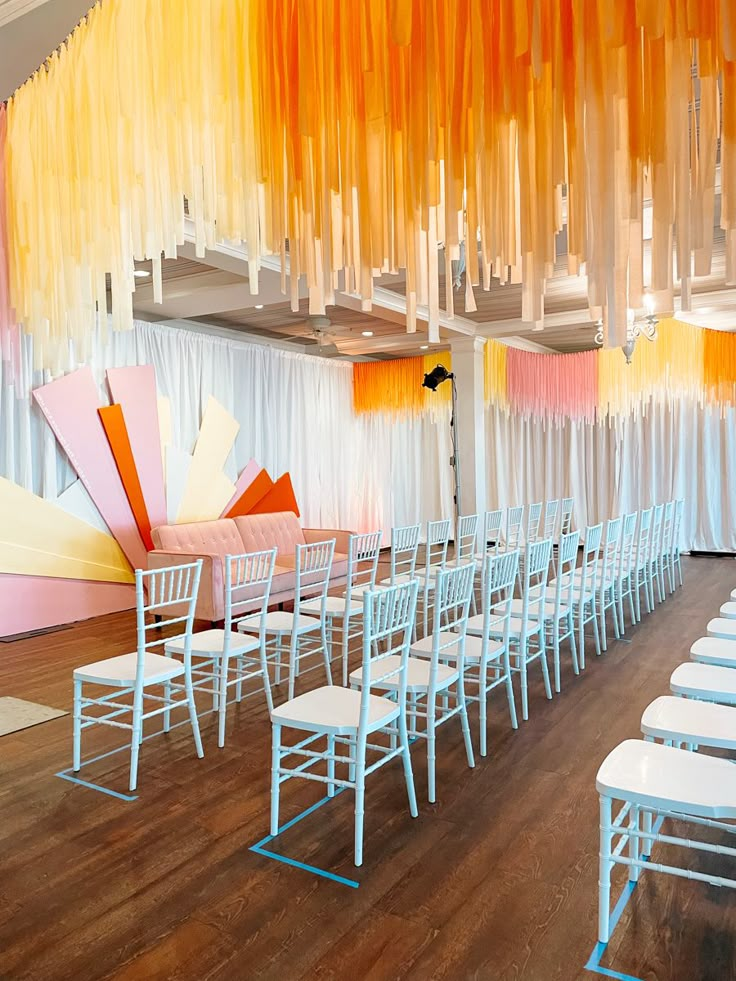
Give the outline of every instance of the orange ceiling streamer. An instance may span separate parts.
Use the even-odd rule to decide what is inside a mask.
[[[193,241],[198,257],[221,241],[246,243],[251,287],[256,288],[263,257],[276,256],[283,269],[283,287],[297,305],[301,278],[308,288],[310,313],[322,314],[342,287],[371,304],[376,276],[405,269],[408,329],[427,318],[430,342],[440,340],[441,269],[449,279],[452,261],[466,261],[465,311],[474,310],[474,289],[521,282],[523,321],[543,327],[545,284],[555,264],[557,233],[566,225],[569,273],[586,272],[589,305],[611,347],[626,343],[627,311],[645,308],[645,290],[660,314],[672,311],[676,283],[711,272],[717,180],[721,188],[720,222],[726,241],[726,281],[736,283],[736,21],[732,0],[310,0],[100,0],[66,42],[9,101],[3,167],[9,295],[6,305],[33,337],[37,368],[63,369],[72,339],[78,359],[84,358],[107,299],[106,276],[110,276],[113,327],[131,327],[134,260],[152,259],[155,297],[161,297],[161,257],[174,257],[181,244]],[[452,292],[447,290],[446,316],[456,316]]]

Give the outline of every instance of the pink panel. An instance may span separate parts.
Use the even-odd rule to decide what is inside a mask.
[[[147,568],[147,553],[142,541],[103,427],[97,412],[99,405],[98,393],[90,368],[84,367],[35,390],[34,396],[56,436],[113,534],[134,568]]]
[[[254,459],[251,459],[241,473],[236,483],[235,493],[222,512],[222,516],[224,516],[260,472],[262,468]]]
[[[135,586],[127,585],[38,577],[0,574],[0,636],[7,636],[64,624],[135,607]]]
[[[121,405],[142,492],[151,526],[156,527],[167,522],[167,516],[157,401],[155,370],[152,365],[108,369],[106,373],[108,384],[113,401]]]
[[[597,370],[597,351],[592,351],[552,356],[529,352],[510,347],[507,353],[507,374],[508,400],[513,411],[519,414],[551,418],[566,418],[594,420],[598,397]]]

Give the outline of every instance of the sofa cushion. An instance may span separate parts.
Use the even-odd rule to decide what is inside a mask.
[[[152,536],[156,548],[170,552],[175,551],[198,553],[216,554],[223,558],[228,554],[239,555],[245,551],[242,538],[233,519],[219,519],[211,521],[186,523],[175,525],[163,525],[152,530]]]
[[[233,519],[242,540],[242,551],[253,552],[277,547],[279,554],[294,555],[296,544],[306,544],[299,520],[293,512],[274,512],[265,514],[240,516]]]

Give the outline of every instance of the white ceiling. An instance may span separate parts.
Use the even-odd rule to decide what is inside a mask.
[[[0,100],[6,100],[68,35],[93,4],[92,0],[0,0]]]

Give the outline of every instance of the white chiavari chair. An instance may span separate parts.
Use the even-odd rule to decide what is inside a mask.
[[[616,574],[618,565],[622,523],[621,517],[610,519],[606,522],[599,567],[597,607],[601,648],[603,652],[607,652],[607,612],[611,611],[615,638],[619,639],[620,633],[618,619]]]
[[[541,537],[545,539],[555,540],[556,536],[560,504],[559,500],[548,500],[545,505]]]
[[[295,583],[293,611],[269,611],[265,616],[265,628],[257,615],[243,619],[238,624],[238,630],[245,633],[259,633],[262,628],[268,637],[270,648],[269,659],[275,662],[275,684],[280,685],[282,667],[288,667],[288,699],[294,699],[296,678],[301,674],[301,663],[305,658],[321,655],[328,684],[332,684],[329,647],[327,635],[327,596],[336,540],[332,539],[327,541],[295,546]],[[320,665],[313,665],[307,671],[315,670]]]
[[[641,622],[641,590],[643,587],[646,604],[646,610],[649,614],[653,608],[650,599],[651,581],[650,546],[652,526],[653,509],[651,507],[640,511],[639,516],[635,565],[634,586],[634,596],[637,622]]]
[[[135,571],[137,641],[136,651],[85,665],[73,671],[74,698],[73,719],[73,771],[78,772],[81,767],[81,731],[95,725],[105,725],[127,730],[131,733],[130,790],[136,790],[139,752],[145,721],[180,707],[188,709],[197,755],[201,758],[203,754],[191,676],[191,638],[202,565],[201,559],[194,562],[146,572],[139,569]],[[174,627],[184,631],[184,663],[156,652],[163,651],[166,640],[160,631]],[[85,684],[108,689],[108,694],[85,695]],[[178,679],[184,680],[182,688],[166,690],[166,685]],[[87,714],[94,710],[101,710],[99,715]],[[131,695],[131,702],[121,701]],[[131,721],[121,721],[128,715]]]
[[[257,552],[225,557],[225,616],[223,629],[214,628],[192,634],[190,645],[194,693],[206,692],[211,695],[214,709],[218,714],[218,747],[224,747],[229,688],[236,687],[236,701],[241,702],[243,683],[259,680],[270,712],[272,704],[266,647],[266,618],[277,552],[276,548]],[[169,656],[182,658],[185,654],[187,637],[175,637],[166,642],[165,651]],[[258,637],[240,633],[238,623],[246,617],[258,627]],[[170,713],[164,713],[164,730],[169,731]]]
[[[573,610],[577,626],[577,649],[580,670],[585,669],[585,626],[592,624],[597,655],[601,653],[597,609],[597,590],[599,571],[599,561],[603,524],[586,527],[582,561],[580,567],[574,574]],[[557,585],[555,581],[549,585]]]
[[[334,796],[336,788],[352,790],[355,795],[354,861],[356,866],[362,865],[365,787],[365,778],[398,756],[402,760],[411,816],[418,814],[411,762],[406,712],[407,666],[415,616],[418,584],[413,581],[363,593],[362,667],[351,674],[351,681],[357,678],[359,690],[338,686],[324,686],[287,701],[272,712],[271,835],[279,834],[280,785],[293,777],[327,784],[327,796]],[[309,734],[294,745],[283,745],[282,729],[292,729]],[[287,767],[284,762],[290,756],[302,761]],[[314,772],[313,767],[325,763],[326,774]],[[388,743],[376,743],[378,733],[387,736]],[[347,769],[345,777],[337,773],[337,766]],[[316,749],[323,739],[324,749]]]
[[[618,565],[616,577],[617,583],[616,589],[618,608],[619,624],[622,636],[625,632],[624,600],[628,600],[632,627],[636,622],[633,593],[634,586],[636,555],[636,535],[638,512],[634,511],[623,516]]]
[[[658,569],[658,590],[662,601],[670,593],[674,592],[674,586],[672,580],[670,564],[670,558],[672,547],[676,502],[672,500],[665,503],[663,512],[662,529],[659,546]]]
[[[574,506],[574,500],[572,497],[562,498],[560,513],[560,522],[559,535],[568,534],[572,529],[572,522]]]

